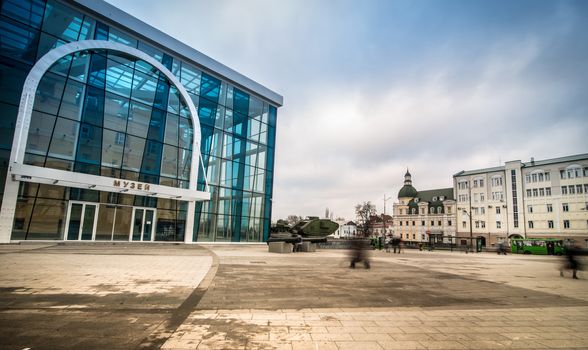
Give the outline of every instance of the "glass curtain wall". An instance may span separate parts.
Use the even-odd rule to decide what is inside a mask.
[[[176,75],[188,92],[197,109],[202,131],[201,151],[212,201],[197,204],[195,228],[192,234],[195,241],[261,241],[267,238],[270,223],[276,119],[277,109],[263,100],[225,82],[192,64],[178,59],[136,38],[123,30],[106,24],[58,1],[28,0],[4,0],[0,9],[0,71],[0,112],[0,180],[4,183],[22,85],[31,66],[47,52],[67,42],[92,39],[113,41],[137,48],[155,58]],[[148,63],[105,51],[79,52],[63,58],[45,75],[38,89],[27,148],[26,163],[54,168],[186,188],[190,169],[191,149],[192,129],[187,109],[176,89]],[[99,217],[109,222],[124,211],[115,211],[116,206],[130,205],[157,208],[156,240],[183,240],[186,204],[176,201],[34,184],[22,184],[13,239],[63,239],[64,223],[69,200],[95,201],[111,207],[99,210]],[[106,238],[108,230],[98,227],[99,237]],[[198,188],[204,190],[204,178],[200,175]]]

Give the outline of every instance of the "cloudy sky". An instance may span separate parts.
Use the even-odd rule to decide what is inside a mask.
[[[327,206],[337,216],[354,219],[354,204],[369,200],[382,212],[384,195],[396,199],[406,168],[410,169],[417,190],[451,187],[453,174],[459,171],[495,166],[509,160],[543,159],[588,152],[588,1],[495,1],[291,0],[107,0],[116,6],[284,96],[284,106],[279,109],[273,207],[273,220],[290,215],[323,215]]]

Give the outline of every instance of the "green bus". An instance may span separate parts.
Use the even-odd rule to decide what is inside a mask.
[[[564,240],[552,238],[513,238],[511,241],[511,250],[513,254],[523,254],[546,255],[561,255],[565,254]]]

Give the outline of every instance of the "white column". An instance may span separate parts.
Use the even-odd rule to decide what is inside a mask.
[[[9,168],[7,175],[4,193],[2,203],[2,207],[0,211],[0,243],[9,243],[11,236],[16,208],[19,186],[19,181],[13,181],[11,173]]]
[[[186,219],[185,232],[185,238],[184,243],[188,244],[190,243],[194,243],[193,240],[194,218],[195,220],[195,201],[189,201],[188,204]]]

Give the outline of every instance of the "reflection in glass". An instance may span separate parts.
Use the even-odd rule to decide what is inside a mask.
[[[122,132],[126,130],[127,119],[129,115],[129,100],[127,99],[111,93],[106,93],[105,101],[104,122],[104,127],[109,129],[116,130]]]
[[[79,121],[81,119],[82,107],[83,96],[84,96],[85,85],[81,83],[74,80],[68,80],[63,97],[59,111],[59,116]]]
[[[26,152],[28,152],[40,155],[46,155],[54,125],[56,117],[34,111],[30,124],[26,148]]]
[[[122,132],[114,131],[109,130],[105,129],[103,138],[102,159],[102,166],[117,168],[121,168],[126,134]]]
[[[37,90],[33,109],[39,111],[54,115],[57,115],[60,102],[64,90],[65,78],[49,72],[44,75],[39,84]]]
[[[131,107],[130,114],[128,120],[127,133],[144,138],[146,138],[148,130],[151,117],[151,108],[143,104],[135,102],[131,102]]]
[[[113,241],[128,241],[131,228],[132,207],[124,206],[117,206],[116,211],[114,228],[113,233]]]
[[[54,157],[72,160],[74,159],[78,135],[79,123],[68,119],[57,118],[56,127],[51,142],[49,150],[49,156]]]
[[[67,240],[79,240],[79,233],[81,225],[82,211],[83,205],[78,203],[72,203],[70,208],[70,212],[68,226],[68,235]]]

